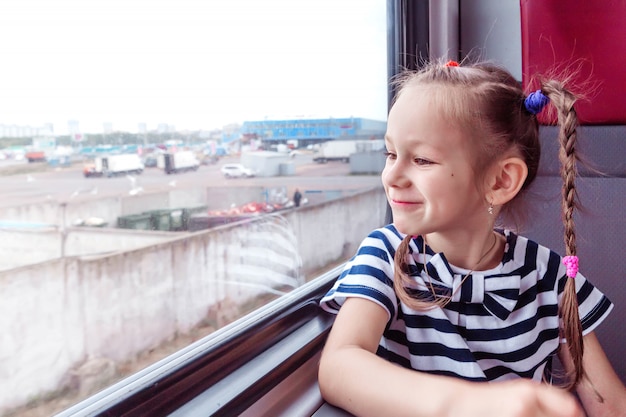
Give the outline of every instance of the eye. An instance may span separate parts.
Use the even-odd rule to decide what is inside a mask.
[[[429,160],[422,158],[415,158],[414,161],[417,165],[425,166],[427,165],[431,165],[433,162]]]
[[[396,157],[395,153],[387,151],[385,151],[384,154],[387,159],[395,159]]]

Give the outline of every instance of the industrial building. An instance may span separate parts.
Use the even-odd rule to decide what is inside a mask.
[[[386,129],[386,121],[351,117],[349,118],[303,119],[244,121],[240,131],[240,138],[244,138],[260,140],[263,144],[272,145],[297,142],[297,148],[330,140],[355,139],[383,139]],[[227,141],[234,140],[234,136],[225,140]]]

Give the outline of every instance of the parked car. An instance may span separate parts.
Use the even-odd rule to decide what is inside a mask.
[[[148,168],[149,167],[157,167],[157,157],[154,155],[149,155],[145,157],[144,157],[143,161],[144,167]]]
[[[219,163],[219,157],[215,155],[210,155],[206,154],[201,157],[200,162],[203,165],[212,165],[217,163],[218,161]]]
[[[246,167],[241,164],[226,164],[221,167],[221,171],[223,175],[227,178],[238,178],[243,177],[245,178],[252,177],[255,175],[253,171]]]

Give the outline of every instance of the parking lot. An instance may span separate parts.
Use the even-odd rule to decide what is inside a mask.
[[[224,157],[217,164],[201,166],[197,171],[168,175],[158,168],[146,168],[141,175],[128,176],[124,175],[112,178],[85,178],[82,174],[82,163],[76,163],[68,167],[50,167],[43,163],[29,164],[25,162],[5,160],[0,162],[0,191],[2,195],[1,206],[14,206],[52,200],[62,202],[101,198],[105,196],[158,192],[174,188],[201,187],[229,187],[248,186],[285,187],[289,190],[297,187],[306,193],[307,190],[313,193],[320,190],[360,189],[380,185],[379,175],[349,175],[350,168],[349,164],[338,162],[323,164],[314,163],[310,155],[298,155],[292,160],[296,167],[294,175],[273,177],[232,178],[227,180],[220,171],[224,164],[240,162],[238,157]]]

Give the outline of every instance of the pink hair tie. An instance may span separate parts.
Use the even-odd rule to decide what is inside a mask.
[[[567,256],[563,257],[562,262],[566,267],[566,275],[571,278],[575,278],[578,272],[579,266],[579,261],[577,256]]]
[[[444,66],[447,67],[459,67],[459,63],[453,60],[449,60]]]

